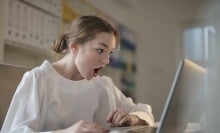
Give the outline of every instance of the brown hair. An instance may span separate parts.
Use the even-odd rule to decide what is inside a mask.
[[[61,53],[65,50],[68,49],[68,44],[69,42],[73,42],[75,44],[79,44],[81,45],[85,43],[90,40],[94,39],[97,33],[104,32],[113,33],[116,39],[116,45],[119,45],[119,34],[116,28],[115,28],[109,23],[105,20],[101,18],[96,16],[89,15],[87,16],[82,16],[76,19],[75,20],[72,24],[71,27],[71,31],[64,34],[57,38],[53,43],[52,50],[56,52],[57,53]]]

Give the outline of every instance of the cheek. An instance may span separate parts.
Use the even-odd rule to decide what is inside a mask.
[[[89,54],[91,55],[87,54],[83,54],[81,55],[76,58],[76,62],[80,67],[84,68],[88,67],[92,67],[93,63],[94,65],[96,61],[95,62],[95,58],[94,55]]]
[[[92,66],[91,67],[96,64],[97,64],[97,57],[93,55],[88,56],[85,60],[85,64],[88,66]]]

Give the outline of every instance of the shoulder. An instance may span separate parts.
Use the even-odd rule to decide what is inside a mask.
[[[47,76],[50,72],[51,70],[52,72],[52,67],[51,69],[52,66],[50,62],[46,60],[39,66],[35,67],[29,71],[27,71],[24,75],[24,77],[28,78],[32,77],[39,78],[45,77],[43,78],[47,77]]]
[[[98,76],[94,78],[92,82],[93,82],[96,84],[94,85],[98,87],[96,88],[105,88],[103,89],[110,93],[115,93],[119,90],[116,86],[111,78],[107,76]]]
[[[100,84],[100,83],[106,85],[104,86],[108,85],[112,85],[113,83],[113,82],[111,78],[107,76],[99,76],[95,77],[92,81]]]
[[[24,73],[23,77],[18,85],[16,90],[16,94],[18,93],[23,95],[24,91],[26,95],[27,92],[31,92],[35,90],[40,91],[44,92],[43,91],[44,86],[43,88],[43,86],[46,84],[45,79],[48,77],[46,71],[48,71],[46,66],[48,65],[45,65],[45,62],[41,64],[41,65],[34,68]],[[41,88],[43,89],[38,89]]]
[[[98,76],[94,77],[91,81],[91,82],[95,88],[97,88],[99,90],[108,90],[109,91],[113,89],[113,83],[111,78],[107,76]]]

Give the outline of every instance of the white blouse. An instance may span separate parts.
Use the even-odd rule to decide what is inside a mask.
[[[154,119],[152,113],[151,107],[146,104],[134,104],[131,98],[125,97],[121,91],[117,88],[109,77],[104,76],[100,77],[100,76],[95,77],[91,80],[84,79],[79,81],[73,81],[65,78],[60,75],[53,67],[50,62],[44,61],[42,65],[33,69],[30,71],[25,73],[14,95],[7,114],[2,128],[1,133],[16,133],[47,132],[52,132],[56,130],[68,128],[78,121],[83,120],[94,121],[108,128],[108,124],[106,118],[109,112],[115,110],[116,108],[120,108],[126,111],[139,117],[147,122],[151,127],[154,123]]]

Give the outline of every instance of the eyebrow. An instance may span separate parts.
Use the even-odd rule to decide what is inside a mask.
[[[106,48],[109,49],[108,45],[107,45],[104,43],[100,42],[99,44],[100,44]],[[115,50],[115,48],[112,49]]]

